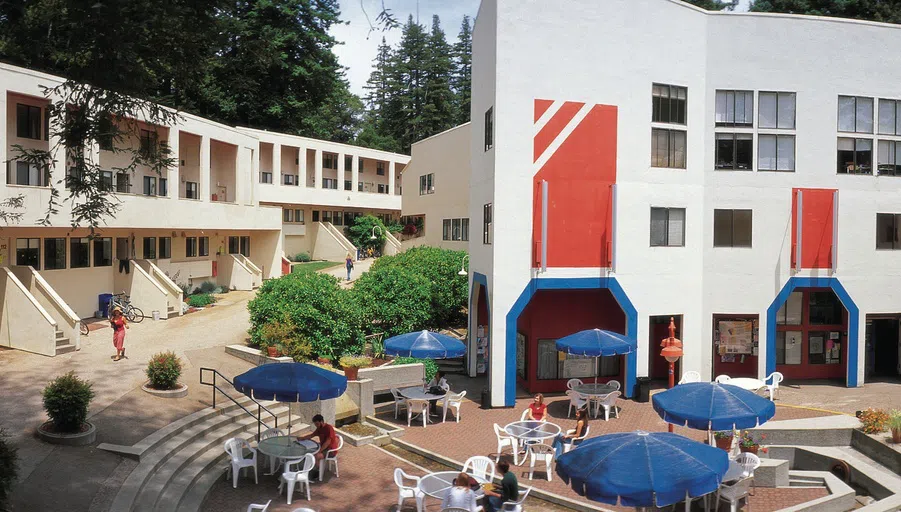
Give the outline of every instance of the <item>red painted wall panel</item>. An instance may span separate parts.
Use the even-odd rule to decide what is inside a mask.
[[[548,181],[548,228],[547,267],[609,268],[611,259],[613,185],[616,179],[617,107],[596,104],[537,173],[533,183],[533,266],[541,266],[541,180]],[[536,150],[539,142],[536,135]]]
[[[796,266],[796,251],[798,235],[797,231],[798,199],[798,192],[801,191],[802,202],[801,253],[801,268],[808,269],[828,269],[832,267],[834,204],[834,189],[799,189],[793,189],[792,202],[792,266]]]

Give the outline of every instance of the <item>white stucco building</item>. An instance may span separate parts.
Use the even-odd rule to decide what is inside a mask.
[[[474,31],[470,202],[471,333],[482,332],[490,344],[487,365],[493,406],[512,405],[517,383],[533,391],[561,390],[567,378],[594,376],[594,368],[556,353],[553,340],[579,330],[600,326],[636,337],[638,353],[602,362],[601,379],[617,378],[631,395],[637,376],[666,377],[659,345],[673,316],[686,352],[676,371],[695,370],[707,379],[719,374],[762,378],[777,370],[790,379],[830,378],[849,386],[861,386],[870,373],[898,374],[898,320],[901,313],[901,166],[901,59],[891,50],[901,44],[901,26],[806,16],[707,12],[675,0],[576,0],[551,4],[538,0],[483,0]]]

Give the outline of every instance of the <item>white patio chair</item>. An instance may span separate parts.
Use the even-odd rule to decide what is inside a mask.
[[[406,399],[400,394],[399,390],[395,388],[391,388],[390,391],[394,399],[395,411],[395,419],[397,419],[400,408],[406,408]]]
[[[566,384],[567,389],[570,390],[574,389],[575,387],[583,385],[583,381],[579,379],[575,378],[571,379],[569,379]]]
[[[519,492],[519,500],[515,502],[505,502],[503,505],[501,510],[505,512],[523,512],[524,508],[523,507],[525,501],[528,495],[532,488],[526,487],[523,491],[522,488]]]
[[[678,384],[691,383],[701,382],[701,376],[699,372],[695,371],[686,371],[683,375]]]
[[[605,421],[609,421],[609,417],[612,410],[614,417],[618,418],[618,414],[616,406],[617,400],[622,393],[619,391],[614,391],[599,401],[599,408],[603,407],[605,414]]]
[[[767,376],[764,380],[765,383],[771,380],[771,383],[766,384],[767,393],[772,401],[774,401],[775,397],[778,393],[779,385],[784,379],[784,375],[779,372],[774,372]]]
[[[406,474],[401,468],[396,468],[394,472],[394,479],[395,483],[398,488],[398,498],[397,511],[400,512],[402,509],[404,500],[409,499],[415,499],[416,503],[417,512],[423,512],[423,502],[425,495],[419,488],[420,477],[413,476]],[[404,480],[409,480],[415,483],[411,486],[405,485]]]
[[[413,415],[417,414],[421,414],[422,418],[423,426],[425,428],[427,423],[429,412],[429,401],[421,399],[407,399],[406,402],[408,425],[410,428]]]
[[[754,484],[754,472],[761,464],[759,457],[755,454],[745,452],[747,453],[741,453],[735,458],[735,462],[741,465],[743,470],[743,477],[751,480],[751,487],[753,490]]]
[[[334,466],[335,477],[339,478],[338,461],[338,453],[343,447],[344,442],[343,437],[339,435],[338,438],[338,445],[336,448],[328,450],[324,458],[320,460],[319,467],[319,481],[322,481],[326,470]]]
[[[725,375],[720,375],[715,378],[715,382],[718,383],[722,384],[723,383],[727,383],[732,378],[727,375],[723,374]]]
[[[584,396],[577,392],[573,390],[569,390],[565,393],[569,398],[568,418],[572,415],[573,408],[579,409],[587,406],[587,401]]]
[[[446,382],[444,384],[439,386],[442,389],[446,392],[449,392],[450,390],[450,384]]]
[[[489,457],[481,456],[473,456],[466,460],[463,467],[462,472],[470,474],[478,478],[483,478],[489,482],[493,481],[495,474],[495,462],[491,461]]]
[[[232,474],[233,488],[237,488],[238,473],[245,468],[253,468],[254,473],[255,483],[258,483],[257,466],[257,450],[251,447],[249,443],[245,440],[240,438],[231,438],[224,443],[224,449],[230,458],[230,464],[226,473],[226,479],[229,472]],[[245,449],[250,452],[250,458],[245,457],[244,452]]]
[[[249,504],[246,512],[260,511],[261,512],[267,512],[269,506],[272,500],[270,500],[265,504]]]
[[[552,481],[552,472],[551,468],[555,453],[554,449],[550,445],[544,444],[532,444],[530,447],[530,463],[529,480],[533,480],[533,474],[536,463],[538,459],[543,459],[546,466],[546,474],[548,482]]]
[[[446,422],[446,414],[449,407],[455,409],[455,418],[456,422],[459,422],[463,398],[465,397],[466,393],[465,390],[458,394],[447,393],[443,400],[443,418],[442,422]]]
[[[590,425],[585,427],[585,431],[581,437],[574,438],[569,441],[571,442],[564,443],[564,453],[568,453],[570,451],[576,446],[574,441],[582,441],[586,439],[589,435],[590,431]],[[575,433],[575,429],[568,429],[567,434],[571,435]]]
[[[283,472],[280,478],[279,491],[280,496],[285,483],[287,483],[287,505],[291,504],[296,483],[301,483],[301,488],[306,487],[306,492],[307,500],[311,501],[310,490],[310,481],[309,474],[316,464],[315,455],[307,453],[303,458],[290,460],[286,461]]]
[[[269,428],[260,434],[259,440],[262,441],[271,437],[276,437],[287,436],[283,430],[275,428]],[[269,465],[270,467],[269,474],[274,474],[277,465],[281,464],[283,460],[277,457],[274,457],[263,454],[269,461]]]
[[[730,512],[737,512],[739,503],[742,499],[746,499],[749,495],[751,482],[751,478],[744,478],[731,485],[721,485],[717,492],[717,498],[716,503],[718,508],[720,500],[726,501],[730,503]]]
[[[497,440],[497,453],[495,462],[499,461],[502,450],[505,446],[510,446],[512,454],[513,454],[515,458],[518,448],[518,440],[508,434],[496,423],[493,425]]]

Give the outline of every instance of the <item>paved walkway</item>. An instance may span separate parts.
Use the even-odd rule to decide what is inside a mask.
[[[341,287],[350,287],[364,273],[368,271],[377,258],[367,258],[367,259],[355,262],[351,275],[351,279],[348,283],[346,279],[347,275],[346,268],[343,264],[340,266],[322,270],[320,272],[335,276],[341,280]]]

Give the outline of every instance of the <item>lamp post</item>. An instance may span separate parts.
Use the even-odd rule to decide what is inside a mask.
[[[371,234],[370,240],[376,240],[375,231],[378,230],[380,234],[383,234],[383,231],[381,227],[377,225],[374,225]]]
[[[461,276],[466,276],[469,274],[468,273],[465,269],[465,263],[468,258],[469,258],[469,254],[465,255],[461,263],[461,268],[458,272],[457,274]]]
[[[682,342],[675,337],[675,327],[674,318],[671,316],[669,327],[669,337],[662,340],[661,345],[662,349],[661,354],[669,364],[668,374],[669,378],[669,389],[673,388],[675,384],[674,377],[674,364],[683,355]],[[668,428],[669,432],[673,432],[673,425],[669,423]]]

